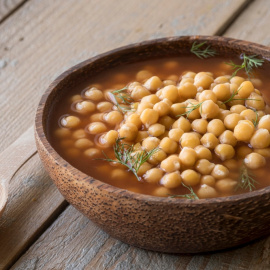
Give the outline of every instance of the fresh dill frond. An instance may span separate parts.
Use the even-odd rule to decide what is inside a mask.
[[[241,65],[238,65],[231,61],[228,63],[227,62],[224,64],[230,65],[234,71],[231,77],[231,78],[235,76],[239,71],[244,69],[249,78],[254,75],[253,74],[252,72],[254,68],[256,68],[261,67],[265,60],[256,58],[258,56],[256,55],[252,55],[248,56],[244,53],[242,56],[243,61]]]
[[[253,190],[255,189],[255,185],[257,182],[254,178],[254,177],[253,173],[249,171],[247,167],[243,164],[240,169],[240,173],[238,185],[237,185],[236,189],[240,188],[244,190],[254,191]]]
[[[117,160],[111,159],[103,152],[105,159],[97,159],[100,160],[104,160],[110,162],[115,162],[123,165],[129,169],[136,177],[139,181],[141,180],[137,173],[143,163],[144,163],[154,154],[160,149],[156,148],[153,149],[148,152],[144,150],[134,154],[134,146],[132,145],[126,144],[121,141],[125,139],[126,138],[118,138],[113,148],[116,159]]]
[[[124,88],[117,90],[112,91],[111,93],[114,97],[115,104],[117,108],[120,112],[125,112],[134,110],[131,107],[131,106],[134,101],[130,95],[127,91],[127,89],[129,88],[125,87]],[[121,103],[118,102],[118,99],[122,100],[121,101]],[[122,105],[123,103],[124,105],[124,106]]]
[[[257,127],[259,120],[258,113],[255,109],[254,111],[256,115],[255,121],[253,118],[252,120],[253,125],[254,123],[255,129]]]
[[[233,92],[228,100],[224,101],[223,104],[225,104],[231,101],[238,100],[251,100],[260,101],[257,99],[241,98],[234,98],[239,92],[241,88],[241,86],[238,90],[234,91]]]
[[[207,42],[198,43],[195,41],[192,45],[190,52],[194,54],[199,58],[201,59],[215,56],[217,53],[214,49],[213,50],[209,44],[205,49],[202,49],[202,48]]]
[[[196,194],[192,188],[193,187],[187,186],[183,183],[182,184],[183,186],[187,188],[190,192],[189,194],[179,195],[169,194],[169,198],[183,198],[191,200],[196,200],[200,198],[196,195]]]
[[[190,114],[194,111],[199,108],[201,109],[201,106],[204,101],[201,102],[197,104],[193,104],[192,102],[188,102],[190,105],[191,103],[191,106],[183,107],[181,108],[188,108],[188,110],[184,113],[176,116],[176,117],[185,116],[187,117],[185,118],[188,118]]]

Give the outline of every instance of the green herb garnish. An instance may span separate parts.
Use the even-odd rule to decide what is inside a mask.
[[[205,49],[202,49],[202,48],[207,42],[198,43],[195,41],[192,45],[190,52],[194,54],[199,58],[201,59],[215,56],[216,54],[217,56],[217,52],[208,45]]]
[[[172,194],[174,195],[169,194],[169,198],[185,198],[191,200],[196,200],[200,198],[196,195],[196,194],[192,188],[193,187],[187,186],[183,183],[182,184],[183,186],[187,188],[190,192],[190,194],[178,195],[176,195]]]
[[[253,191],[255,188],[255,184],[258,182],[252,177],[254,177],[253,173],[250,172],[247,167],[243,164],[240,169],[240,173],[238,185],[236,188],[236,189],[240,188],[244,190],[246,190]]]
[[[254,68],[256,68],[261,67],[265,60],[256,58],[258,56],[256,55],[252,55],[248,56],[244,53],[242,57],[243,57],[243,61],[241,65],[238,65],[234,63],[231,61],[228,63],[225,64],[232,66],[232,69],[235,70],[231,77],[231,78],[235,76],[239,71],[244,69],[249,78],[252,76],[252,72]]]
[[[143,163],[144,163],[155,153],[160,149],[156,148],[155,148],[148,152],[144,150],[134,154],[134,147],[135,146],[127,144],[121,142],[125,138],[118,138],[113,148],[116,159],[117,160],[111,159],[103,152],[105,159],[97,159],[100,160],[104,160],[110,162],[115,162],[123,165],[127,167],[136,177],[141,182],[141,178],[137,175],[138,171]]]
[[[223,102],[223,104],[225,104],[231,101],[238,100],[251,100],[260,101],[257,99],[241,98],[234,98],[239,92],[241,88],[241,86],[238,90],[234,91],[233,92],[229,99]]]
[[[124,112],[131,111],[132,109],[130,106],[134,101],[130,95],[127,91],[127,89],[129,88],[125,87],[124,88],[110,92],[113,94],[115,100],[115,104],[118,109],[120,112]],[[118,97],[121,101],[121,104],[120,104],[117,99]],[[127,106],[120,105],[122,104],[129,105]]]
[[[188,108],[189,110],[182,114],[176,116],[176,117],[185,116],[186,116],[187,119],[191,113],[195,110],[199,108],[201,109],[201,106],[204,101],[201,102],[197,104],[193,104],[193,103],[188,101],[189,104],[191,104],[191,106],[183,107],[181,108]]]
[[[253,123],[255,127],[257,127],[259,120],[258,113],[255,109],[254,111],[256,115],[255,121],[254,119],[252,119],[252,123]]]

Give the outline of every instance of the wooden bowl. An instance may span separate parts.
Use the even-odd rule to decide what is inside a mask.
[[[193,41],[206,41],[221,54],[228,54],[239,55],[243,52],[250,54],[256,54],[266,59],[270,59],[270,48],[244,41],[220,37],[196,36],[183,36],[147,41],[120,48],[94,57],[79,64],[60,75],[49,87],[43,96],[38,107],[35,122],[36,126],[35,133],[38,152],[47,171],[62,194],[71,204],[105,231],[113,237],[131,245],[150,250],[173,253],[194,253],[218,250],[237,246],[266,235],[270,233],[270,187],[249,193],[221,198],[195,200],[195,201],[156,197],[138,194],[109,185],[87,175],[72,166],[59,155],[52,147],[47,139],[46,134],[47,119],[52,107],[58,102],[65,93],[66,86],[74,85],[88,77],[92,76],[101,71],[123,64],[130,63],[155,57],[174,56],[184,53],[188,54]]]

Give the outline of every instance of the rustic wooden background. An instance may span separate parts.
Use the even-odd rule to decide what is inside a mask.
[[[6,149],[32,125],[37,104],[42,94],[53,79],[70,66],[95,55],[120,46],[135,42],[168,36],[201,34],[208,35],[220,35],[252,41],[266,45],[270,44],[269,24],[270,20],[270,0],[202,0],[198,1],[182,0],[119,0],[115,1],[105,0],[0,0],[0,128],[0,152]],[[201,255],[171,255],[141,250],[115,240],[99,229],[66,202],[52,183],[33,148],[33,156],[19,166],[11,182],[9,202],[5,214],[0,220],[0,269],[64,269],[69,270],[94,269],[141,270],[186,269],[190,270],[243,269],[270,269],[270,237],[236,249]]]

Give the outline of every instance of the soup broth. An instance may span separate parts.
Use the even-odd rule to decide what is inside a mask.
[[[249,78],[242,70],[232,77],[232,66],[225,64],[231,61],[241,65],[242,59],[233,57],[229,58],[214,57],[207,59],[200,59],[193,56],[182,56],[173,58],[155,59],[119,67],[102,72],[82,84],[68,90],[66,95],[55,107],[50,116],[48,126],[48,138],[55,150],[72,165],[85,173],[108,184],[135,192],[156,196],[193,199],[220,197],[249,192],[270,185],[270,179],[267,170],[270,164],[270,123],[268,102],[270,97],[269,65],[265,62],[261,68],[253,70],[253,77]]]

